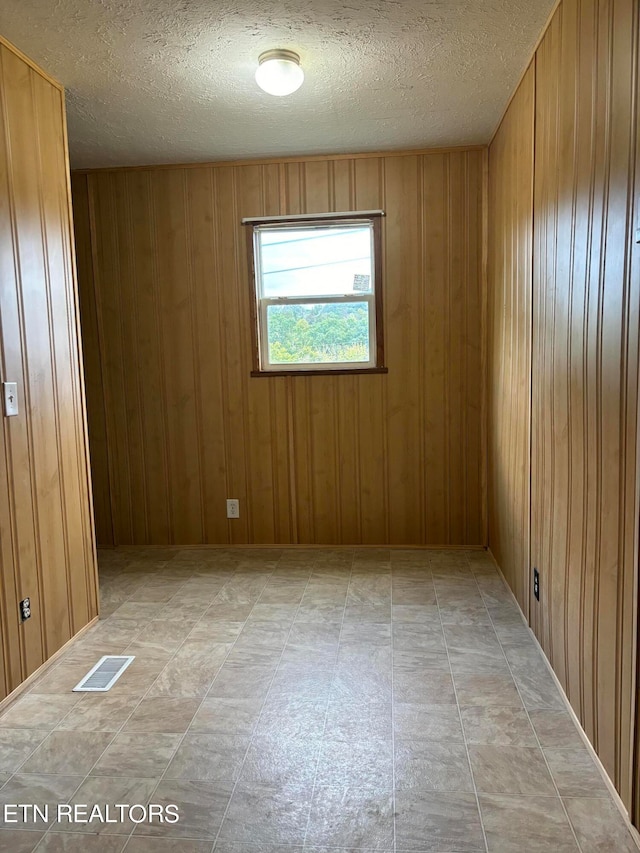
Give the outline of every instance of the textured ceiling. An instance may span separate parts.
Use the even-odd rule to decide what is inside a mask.
[[[433,147],[487,142],[524,67],[553,4],[553,0],[323,0],[303,3],[287,0],[21,0],[1,0],[0,32],[66,86],[72,167],[81,167],[199,161],[298,154],[349,152],[414,147]],[[301,55],[306,78],[301,90],[286,98],[275,98],[259,91],[253,78],[259,52],[276,47],[294,49]]]

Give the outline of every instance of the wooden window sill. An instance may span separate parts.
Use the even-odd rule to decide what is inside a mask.
[[[320,369],[314,370],[279,370],[259,371],[255,370],[251,371],[251,377],[255,378],[270,377],[299,376],[307,377],[317,375],[327,376],[334,375],[384,374],[388,373],[388,367],[376,367],[374,368],[366,368],[328,369],[324,370]]]

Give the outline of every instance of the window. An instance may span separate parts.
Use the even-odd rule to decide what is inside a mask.
[[[254,375],[290,373],[363,372],[384,371],[382,338],[381,255],[380,211],[242,220],[251,228],[250,254],[255,333]]]

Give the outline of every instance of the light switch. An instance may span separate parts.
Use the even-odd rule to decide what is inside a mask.
[[[17,416],[18,414],[17,382],[3,382],[4,402],[4,413],[6,417]]]

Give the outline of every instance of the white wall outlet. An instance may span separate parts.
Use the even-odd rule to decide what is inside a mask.
[[[227,499],[226,503],[227,507],[227,518],[231,519],[235,519],[240,517],[239,506],[239,499]]]
[[[4,382],[3,385],[4,407],[4,413],[6,417],[9,417],[18,415],[18,407],[17,386],[17,382]]]

